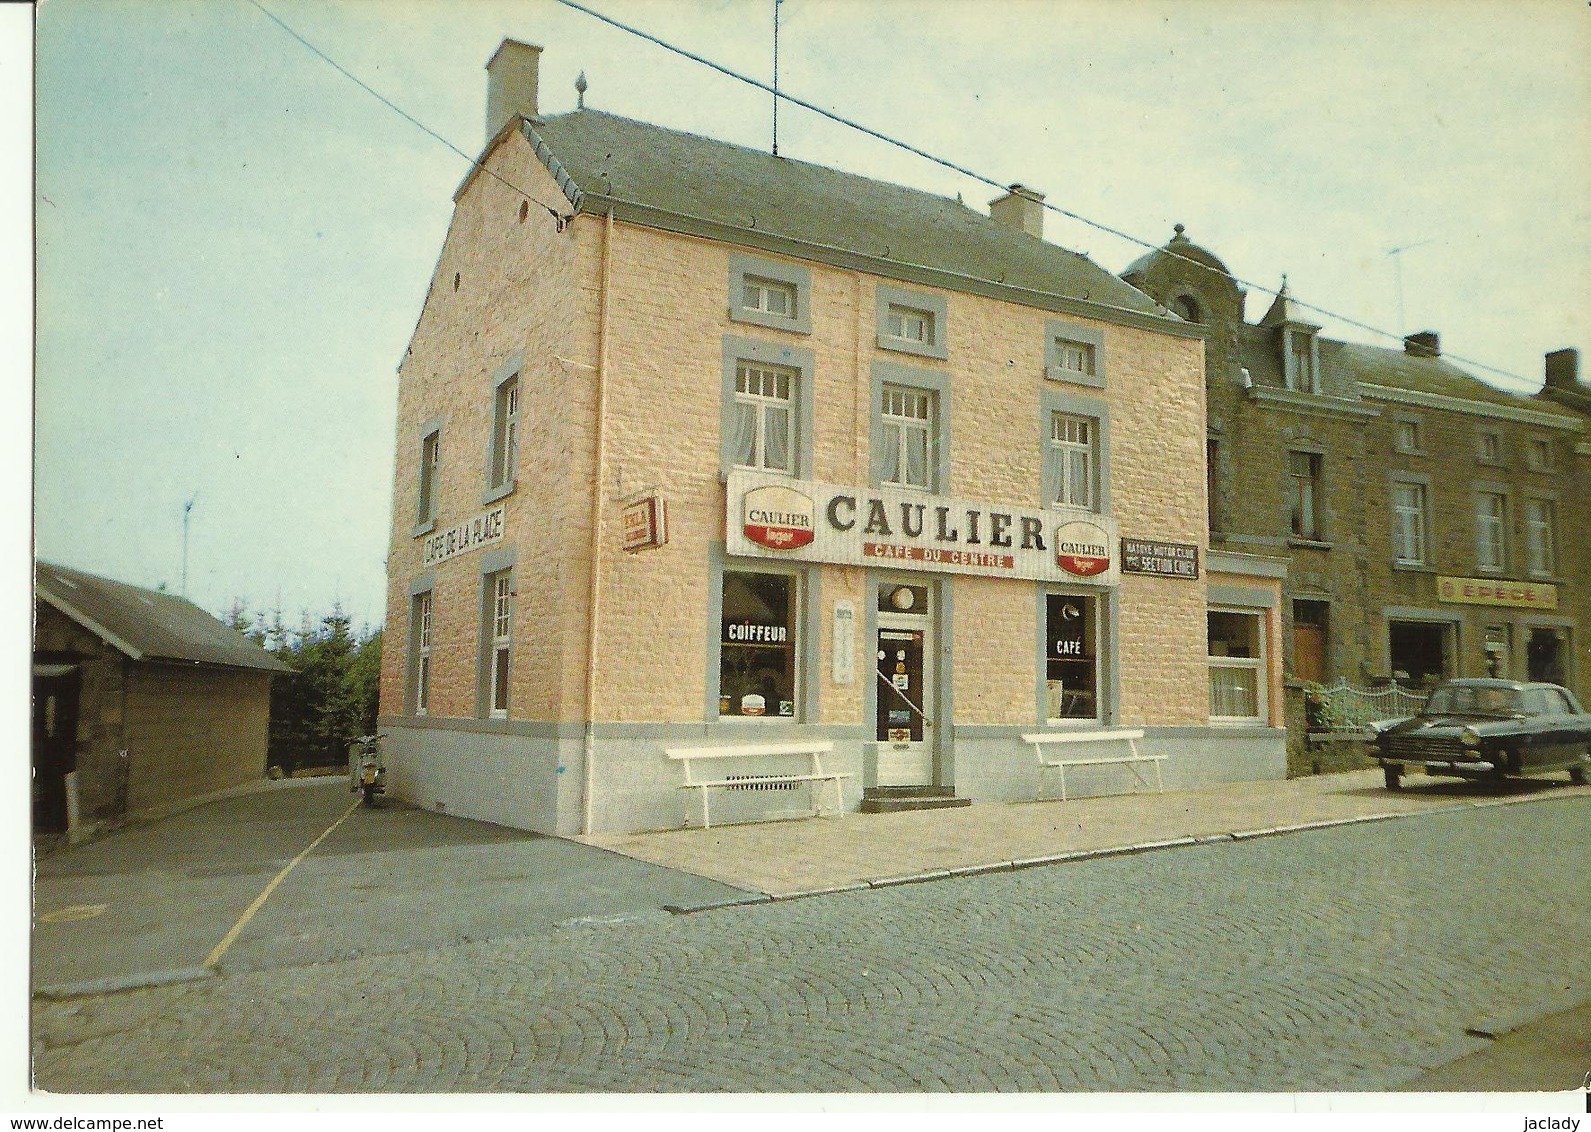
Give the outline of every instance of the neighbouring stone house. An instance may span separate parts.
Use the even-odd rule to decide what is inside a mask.
[[[455,195],[455,214],[400,374],[393,520],[381,696],[392,789],[424,807],[562,834],[675,827],[696,813],[684,776],[705,750],[738,787],[713,798],[729,821],[806,811],[808,785],[796,781],[821,751],[842,808],[1036,798],[1045,788],[1029,734],[1142,730],[1139,752],[1162,755],[1167,786],[1281,776],[1281,560],[1207,543],[1203,334],[1085,257],[1043,241],[1041,195],[1016,185],[984,214],[945,198],[586,109],[544,118],[537,110],[538,47],[506,41],[489,64],[488,146]],[[1122,765],[1075,773],[1072,793],[1122,789]]]
[[[1443,357],[1436,332],[1413,333],[1398,350],[1332,340],[1283,287],[1258,323],[1245,321],[1245,294],[1217,256],[1190,241],[1179,225],[1171,242],[1133,263],[1123,277],[1206,332],[1210,546],[1283,558],[1288,562],[1282,611],[1285,668],[1292,681],[1421,684],[1448,677],[1486,675],[1558,682],[1591,703],[1591,552],[1591,394],[1573,349],[1546,354],[1544,387],[1533,397],[1504,392]]]
[[[36,564],[33,656],[33,813],[36,833],[67,831],[78,837],[106,825],[157,813],[264,777],[271,679],[289,669],[262,649],[187,600],[40,561]]]

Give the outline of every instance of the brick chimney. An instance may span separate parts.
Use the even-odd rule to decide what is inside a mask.
[[[1408,335],[1404,340],[1406,353],[1412,356],[1433,358],[1440,356],[1440,342],[1438,332],[1427,330]]]
[[[1012,184],[1007,195],[990,202],[989,206],[991,219],[999,225],[1021,231],[1038,239],[1043,237],[1044,210],[1042,206],[1044,194],[1017,184]]]
[[[1565,348],[1545,354],[1545,383],[1547,388],[1591,393],[1591,383],[1581,378],[1579,368],[1579,354],[1576,348]]]
[[[488,144],[516,114],[530,119],[538,114],[538,88],[540,47],[505,38],[487,64],[488,82],[486,121],[486,139]]]

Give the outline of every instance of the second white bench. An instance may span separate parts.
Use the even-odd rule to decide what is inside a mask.
[[[1156,792],[1163,792],[1160,764],[1167,756],[1141,754],[1135,743],[1144,737],[1143,729],[1107,729],[1087,731],[1060,731],[1022,734],[1023,741],[1032,744],[1037,755],[1041,772],[1039,796],[1043,800],[1043,770],[1052,768],[1060,771],[1061,801],[1067,800],[1065,771],[1069,767],[1097,765],[1125,765],[1147,789],[1148,783],[1139,770],[1142,764],[1152,764],[1154,768]],[[1053,746],[1124,741],[1127,747],[1126,754],[1058,757],[1051,757],[1046,749]]]
[[[709,793],[715,789],[751,789],[763,786],[803,782],[811,784],[812,793],[811,802],[814,815],[821,813],[818,795],[818,783],[830,782],[834,783],[836,811],[843,815],[842,780],[852,777],[850,772],[825,771],[821,763],[822,755],[833,751],[833,743],[828,741],[665,749],[666,756],[683,763],[685,780],[680,789],[700,791],[703,828],[710,828]],[[807,773],[778,773],[697,779],[693,772],[693,765],[708,760],[721,761],[805,754],[810,759]]]

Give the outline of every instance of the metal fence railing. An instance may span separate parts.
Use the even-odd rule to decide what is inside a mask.
[[[1307,730],[1311,739],[1362,738],[1368,724],[1374,721],[1415,714],[1426,698],[1426,693],[1406,690],[1394,683],[1381,689],[1360,689],[1342,680],[1332,686],[1309,689],[1305,694]]]

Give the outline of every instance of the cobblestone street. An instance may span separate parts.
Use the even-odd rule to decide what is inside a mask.
[[[1584,927],[1591,919],[1591,800],[1566,798],[708,912],[666,920],[591,926],[358,960],[228,974],[210,981],[34,1006],[36,1084],[51,1091],[1002,1091],[1019,1090],[1342,1091],[1388,1089],[1485,1043],[1463,1032],[1486,1019],[1536,1017],[1591,999]]]

